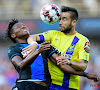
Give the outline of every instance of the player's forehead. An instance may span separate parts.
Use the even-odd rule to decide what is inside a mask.
[[[14,28],[19,28],[24,25],[25,27],[25,24],[21,22],[16,23],[13,27]]]
[[[62,12],[60,17],[63,18],[70,18],[70,13],[68,12]]]

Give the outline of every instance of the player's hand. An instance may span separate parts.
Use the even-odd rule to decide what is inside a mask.
[[[94,74],[87,74],[87,78],[93,80],[95,81],[93,82],[98,82],[99,80],[99,79],[98,75]]]
[[[27,57],[27,56],[32,54],[34,51],[35,53],[35,51],[37,47],[37,45],[36,44],[32,44],[22,49],[22,52],[21,52],[23,56],[23,58]]]
[[[50,42],[51,41],[46,41],[41,44],[40,45],[38,51],[40,53],[46,50],[49,50],[51,45]]]
[[[22,52],[23,58],[24,58],[31,55],[33,53],[34,53],[37,47],[37,45],[36,44],[32,44],[28,46],[24,48],[23,47],[21,54]],[[47,41],[43,43],[40,45],[39,51],[38,49],[39,53],[40,53],[46,50],[47,50],[51,49],[48,47],[50,47],[50,43],[49,45],[50,41]],[[48,45],[47,46],[47,44],[48,44]]]
[[[56,58],[57,62],[57,65],[62,64],[67,64],[68,65],[70,63],[68,59],[67,58],[63,56],[60,56]]]

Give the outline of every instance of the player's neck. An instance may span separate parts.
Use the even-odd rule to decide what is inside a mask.
[[[16,40],[18,43],[27,43],[27,40],[28,36],[23,36],[21,37],[17,37]]]
[[[27,43],[27,39],[16,39],[17,42],[21,44],[26,43]]]

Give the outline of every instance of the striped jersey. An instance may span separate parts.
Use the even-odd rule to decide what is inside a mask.
[[[51,30],[49,31],[38,34],[40,38],[40,41],[50,41],[52,45],[58,49],[61,53],[64,56],[69,60],[70,60],[74,62],[79,62],[80,59],[83,59],[89,61],[89,55],[90,45],[89,41],[86,37],[81,34],[80,35],[77,31],[76,34],[72,35],[66,35],[63,33],[59,31],[53,30]],[[79,89],[79,80],[80,76],[76,75],[68,74],[68,73],[66,74],[62,71],[53,63],[49,60],[48,61],[49,71],[51,75],[52,83],[58,85],[66,87],[75,89]]]

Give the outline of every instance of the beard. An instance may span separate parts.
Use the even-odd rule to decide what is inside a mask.
[[[60,32],[66,33],[70,33],[72,29],[73,28],[67,28],[62,31]]]
[[[70,22],[70,25],[66,28],[64,30],[60,30],[61,32],[66,33],[70,33],[72,30],[72,26]]]

